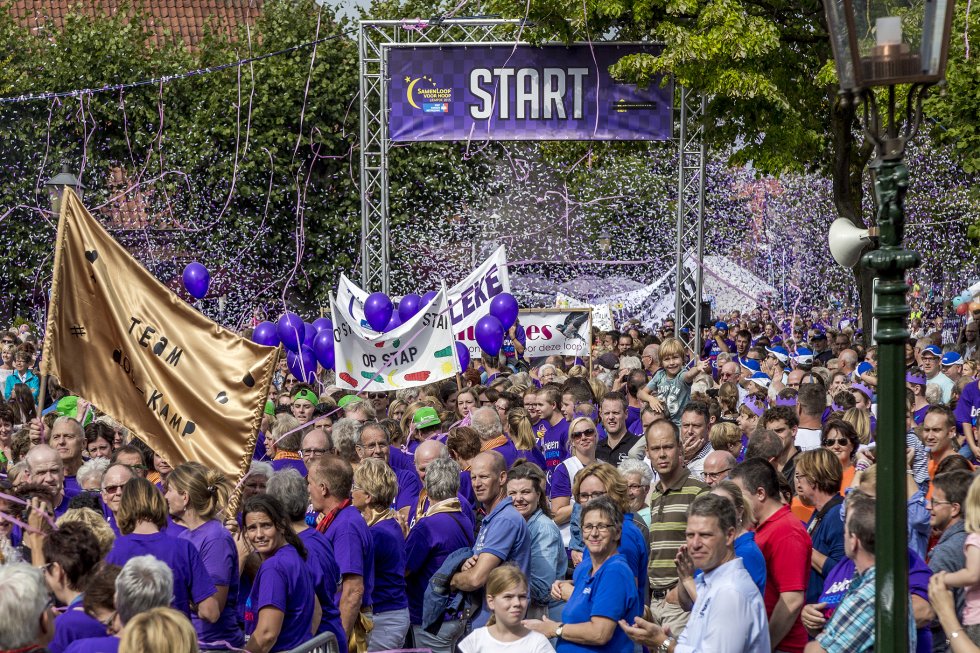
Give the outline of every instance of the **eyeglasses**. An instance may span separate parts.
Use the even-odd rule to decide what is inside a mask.
[[[935,506],[940,505],[953,505],[954,502],[946,501],[938,501],[930,499],[926,499],[925,504],[926,509],[931,509]]]
[[[594,531],[605,534],[612,528],[612,524],[583,524],[582,529],[583,533],[590,533]]]
[[[830,447],[836,445],[842,446],[846,446],[850,443],[848,439],[844,438],[831,439],[829,438],[822,441],[822,447]]]
[[[570,434],[571,439],[577,439],[581,438],[585,436],[590,436],[596,434],[596,429],[592,428],[586,428],[586,429],[576,432]]]
[[[325,455],[329,450],[322,448],[307,448],[299,450],[300,455],[305,458],[309,458],[318,457]]]
[[[651,484],[628,484],[628,490],[634,492],[645,488],[649,488]]]
[[[598,491],[590,493],[579,493],[579,503],[586,503],[592,499],[601,497],[606,496],[607,492],[603,491]]]
[[[121,493],[124,487],[124,483],[119,485],[109,485],[102,488],[102,492],[107,495],[111,495],[119,492]]]
[[[704,477],[711,480],[724,478],[732,468],[730,467],[725,469],[714,472],[704,472]]]

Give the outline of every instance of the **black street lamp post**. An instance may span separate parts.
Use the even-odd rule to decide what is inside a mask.
[[[920,265],[919,254],[903,248],[905,219],[903,202],[910,180],[903,158],[906,144],[916,133],[921,122],[922,101],[927,89],[944,78],[954,0],[825,0],[824,4],[843,101],[863,101],[863,130],[876,147],[871,165],[877,209],[877,247],[863,255],[863,265],[875,271],[878,280],[874,316],[879,320],[875,336],[879,347],[877,436],[876,581],[876,650],[894,652],[909,650],[906,481],[904,347],[909,336],[906,271]],[[896,85],[909,85],[904,104],[904,124],[896,122]],[[887,87],[883,124],[874,87]]]

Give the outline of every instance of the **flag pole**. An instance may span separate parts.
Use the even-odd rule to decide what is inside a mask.
[[[66,186],[63,191],[59,207],[59,215],[56,239],[51,288],[48,306],[44,337],[41,350],[41,364],[39,370],[41,374],[37,413],[40,426],[40,434],[41,442],[45,443],[44,423],[41,417],[46,399],[48,382],[51,368],[51,358],[54,340],[53,335],[57,318],[57,312],[60,305],[60,284],[62,273],[62,262],[65,239],[66,221],[64,217],[66,207],[70,194],[74,196],[74,192],[70,187]]]

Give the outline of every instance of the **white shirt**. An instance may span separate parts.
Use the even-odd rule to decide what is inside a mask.
[[[951,394],[955,384],[950,378],[941,372],[928,381],[927,384],[938,386],[942,393],[942,403],[948,403],[951,399]]]
[[[802,451],[807,451],[813,449],[820,448],[822,435],[819,429],[798,428],[795,440],[795,445]]]
[[[542,634],[532,631],[526,636],[516,641],[510,642],[503,642],[496,639],[491,635],[487,627],[482,627],[475,630],[458,644],[459,650],[465,653],[554,653],[554,649],[547,638]]]
[[[763,598],[745,568],[741,559],[736,558],[697,578],[697,598],[690,614],[689,621],[677,643],[674,653],[771,653],[767,615]]]

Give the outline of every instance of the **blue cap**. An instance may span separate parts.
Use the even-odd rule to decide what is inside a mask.
[[[929,354],[937,358],[941,358],[942,354],[941,350],[938,346],[934,345],[930,345],[923,348],[921,354]]]
[[[715,323],[715,328],[721,330],[725,330],[725,331],[729,330],[729,328],[726,322],[722,321],[719,321]]]
[[[857,373],[859,377],[873,370],[873,366],[869,363],[865,362],[860,362],[857,367]]]
[[[952,351],[943,355],[941,359],[941,366],[949,366],[962,364],[963,360],[962,356],[958,352]]]
[[[761,366],[759,361],[752,359],[744,358],[746,359],[740,359],[739,362],[742,367],[750,370],[756,373],[761,371]]]
[[[799,364],[809,364],[813,362],[813,353],[810,349],[803,347],[797,347],[796,352],[794,357],[795,361]]]
[[[817,330],[811,338],[811,340],[827,340],[827,333],[821,330]]]
[[[775,346],[770,348],[766,348],[767,352],[773,355],[782,363],[787,363],[789,359],[789,355],[788,351],[784,348],[780,346]]]
[[[762,372],[756,372],[751,376],[743,380],[744,383],[750,382],[750,381],[762,386],[768,388],[771,382],[771,378],[766,374]]]

